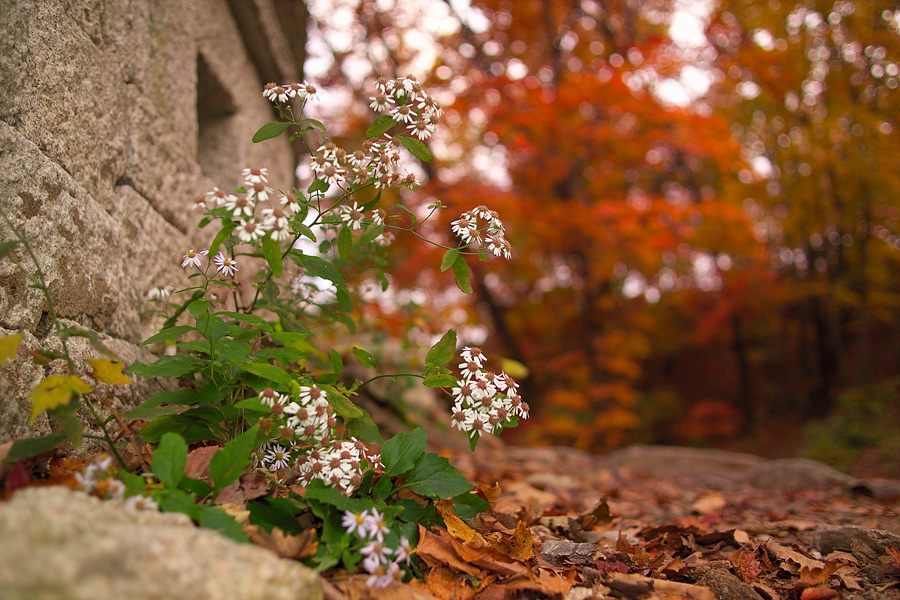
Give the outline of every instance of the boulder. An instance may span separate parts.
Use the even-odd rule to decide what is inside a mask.
[[[297,562],[280,558],[258,547],[233,541],[214,531],[197,528],[184,514],[126,510],[120,500],[105,501],[61,487],[25,488],[0,505],[0,589],[5,600],[94,600],[110,598],[127,598],[131,600],[159,600],[175,598],[251,600],[322,600],[322,589],[318,574]]]

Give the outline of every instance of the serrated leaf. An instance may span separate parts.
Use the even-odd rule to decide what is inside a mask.
[[[30,423],[32,423],[43,410],[50,410],[70,402],[74,393],[84,394],[92,391],[91,387],[78,376],[74,375],[51,375],[39,383],[31,392],[32,412]]]
[[[285,132],[290,127],[291,123],[275,121],[267,123],[260,128],[252,137],[252,142],[257,143],[277,137]]]
[[[132,380],[128,377],[122,374],[123,364],[106,359],[86,359],[92,368],[91,376],[95,379],[104,383],[115,385],[122,385],[131,384]]]
[[[459,250],[454,248],[446,251],[442,259],[440,267],[440,271],[444,272],[451,268],[460,255]]]
[[[362,349],[357,347],[353,347],[352,352],[357,361],[364,366],[372,368],[376,368],[376,360],[371,354],[366,351]]]
[[[461,291],[467,294],[473,293],[470,278],[470,270],[463,256],[459,255],[453,264],[453,272],[456,285]]]
[[[282,272],[282,255],[279,243],[271,238],[270,236],[267,236],[262,239],[262,246],[263,254],[271,270],[274,277],[280,277]]]
[[[349,257],[352,247],[352,235],[350,227],[343,227],[338,236],[338,241],[337,245],[340,258],[345,259],[345,260]]]
[[[176,340],[187,332],[195,330],[193,326],[181,325],[164,329],[142,342],[140,345],[143,346],[155,343]]]
[[[426,377],[423,383],[426,387],[436,388],[453,387],[459,383],[455,376],[448,374],[436,374]]]
[[[11,335],[0,338],[0,365],[16,357],[18,348],[22,339],[22,334],[16,333]]]
[[[188,454],[188,447],[183,437],[176,433],[168,432],[163,435],[158,446],[153,454],[152,467],[154,475],[169,489],[176,489],[183,478]]]
[[[416,138],[405,136],[399,136],[395,139],[399,139],[400,143],[405,147],[416,157],[425,162],[431,162],[433,158],[430,152],[423,142]]]
[[[451,329],[444,334],[440,340],[431,347],[426,356],[425,361],[427,365],[435,367],[442,367],[452,360],[456,351],[457,338],[455,329]]]
[[[386,442],[382,448],[382,462],[386,476],[397,476],[410,470],[422,456],[426,449],[427,439],[424,428],[419,427],[409,433],[398,433]]]
[[[429,453],[424,455],[417,461],[415,466],[406,476],[406,487],[419,494],[428,497],[446,499],[463,493],[471,489],[472,485],[449,463],[448,459],[435,453]]]
[[[209,472],[214,484],[214,496],[218,495],[223,489],[232,483],[242,474],[249,464],[252,451],[257,447],[257,436],[259,429],[258,425],[255,425],[226,444],[223,448],[214,454],[210,461]]]
[[[379,137],[398,124],[396,122],[390,115],[379,115],[369,127],[366,134],[368,138],[372,138]]]

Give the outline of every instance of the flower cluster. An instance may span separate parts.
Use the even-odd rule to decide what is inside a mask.
[[[229,194],[216,187],[204,196],[196,200],[194,206],[208,208],[224,208],[228,217],[239,222],[234,232],[242,242],[252,242],[268,235],[275,241],[281,241],[290,237],[288,217],[301,209],[297,198],[280,195],[279,202],[261,211],[260,216],[256,216],[257,206],[274,198],[276,194],[275,190],[269,185],[267,168],[244,168],[242,172],[244,194]]]
[[[376,94],[370,98],[370,107],[375,111],[390,114],[397,124],[406,125],[408,133],[422,140],[427,139],[436,131],[439,118],[443,115],[443,109],[440,103],[424,91],[421,85],[413,75],[393,79],[380,77],[376,80],[375,85]]]
[[[295,98],[305,102],[311,99],[318,99],[318,91],[316,87],[305,81],[301,83],[293,83],[278,85],[272,82],[268,83],[265,87],[262,95],[267,99],[275,103],[284,104]]]
[[[220,252],[210,261],[215,265],[217,272],[226,277],[233,277],[238,270],[236,260]],[[208,255],[208,250],[197,252],[191,249],[184,256],[182,262],[182,268],[186,268],[192,266],[199,268],[201,267],[201,257]]]
[[[149,289],[143,295],[146,301],[150,302],[157,301],[162,301],[169,297],[174,290],[173,286],[164,286],[160,285]]]
[[[414,173],[401,174],[398,170],[400,158],[400,148],[392,138],[368,138],[360,150],[350,153],[331,142],[326,142],[318,148],[310,163],[310,168],[316,178],[331,185],[342,185],[346,183],[359,187],[373,182],[377,190],[396,185],[402,185],[412,189],[421,183]]]
[[[75,480],[85,493],[108,499],[124,498],[125,486],[123,482],[112,477],[110,471],[113,461],[111,457],[105,456],[92,461],[80,471],[74,474]]]
[[[368,587],[382,589],[394,582],[402,579],[404,574],[400,567],[400,563],[409,564],[411,555],[413,551],[409,542],[405,536],[400,536],[399,543],[395,549],[385,545],[385,536],[391,532],[384,521],[384,517],[375,510],[359,512],[345,511],[342,521],[342,525],[349,534],[354,534],[368,542],[359,552],[366,557],[362,562],[362,566],[370,575],[366,583]]]
[[[465,244],[478,245],[497,256],[502,256],[507,259],[511,259],[511,245],[505,237],[505,229],[496,212],[482,205],[463,213],[460,218],[451,223],[452,230]]]
[[[270,388],[263,390],[259,395],[261,402],[270,408],[273,421],[279,423],[278,437],[257,448],[253,456],[254,465],[274,472],[291,467],[295,469],[301,483],[307,485],[316,478],[348,495],[359,486],[364,470],[371,467],[380,467],[380,456],[370,452],[365,444],[358,440],[342,441],[333,439],[336,420],[325,391],[315,386],[301,386],[295,400]]]
[[[461,354],[463,361],[459,366],[462,377],[452,391],[455,401],[451,421],[451,425],[464,432],[470,432],[470,437],[476,438],[485,433],[499,433],[503,427],[513,424],[512,418],[527,419],[529,412],[528,404],[523,402],[518,392],[518,385],[511,376],[505,373],[496,374],[483,369],[486,358],[480,349],[466,346]]]

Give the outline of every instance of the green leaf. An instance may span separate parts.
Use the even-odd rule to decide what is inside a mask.
[[[235,520],[220,508],[206,505],[201,507],[199,522],[200,527],[216,530],[231,539],[240,542],[249,542],[249,536]]]
[[[416,138],[405,136],[399,136],[395,139],[399,139],[400,143],[404,146],[416,157],[425,162],[430,162],[434,159],[428,149],[423,142]]]
[[[156,498],[162,512],[178,512],[183,513],[195,520],[200,518],[202,508],[196,505],[192,496],[188,493],[182,490],[176,489],[166,490]]]
[[[423,427],[419,427],[409,433],[399,433],[386,442],[382,448],[382,462],[386,476],[397,476],[413,468],[416,463],[422,456],[426,448],[427,438]]]
[[[451,499],[454,505],[453,510],[461,519],[466,520],[474,517],[480,513],[489,510],[490,506],[488,502],[475,493],[467,492],[454,497]]]
[[[195,317],[199,317],[201,314],[206,312],[209,308],[211,304],[210,300],[203,299],[199,299],[192,302],[187,308],[190,313]]]
[[[381,136],[392,128],[397,125],[396,121],[389,115],[381,115],[375,119],[368,129],[366,134],[368,138],[373,138]]]
[[[339,290],[342,290],[349,295],[349,291],[344,278],[335,266],[321,257],[315,256],[303,255],[291,252],[291,256],[298,264],[306,269],[308,275],[320,277],[333,282]]]
[[[208,254],[210,256],[215,256],[218,252],[220,246],[226,238],[228,238],[237,226],[237,224],[227,219],[223,224],[223,228],[217,233],[209,247]]]
[[[326,130],[326,126],[321,122],[315,119],[311,118],[306,118],[302,121],[304,122],[308,122],[323,132],[327,131]]]
[[[187,355],[172,355],[160,357],[157,361],[149,365],[141,363],[135,363],[131,365],[130,370],[137,375],[145,377],[179,377],[192,372],[200,371],[205,365],[195,358]]]
[[[242,371],[254,374],[262,378],[280,385],[284,389],[288,389],[290,385],[291,379],[290,375],[282,369],[273,365],[266,363],[247,363],[240,366]]]
[[[199,479],[184,477],[181,481],[180,485],[181,489],[187,490],[200,498],[204,498],[212,493],[213,489],[206,481]]]
[[[455,355],[457,338],[455,329],[450,329],[428,352],[425,359],[427,365],[437,368],[442,367],[451,361]]]
[[[177,320],[190,304],[203,296],[203,290],[196,290],[191,297],[184,301],[164,323],[163,328],[168,328],[173,326]]]
[[[453,249],[447,250],[442,259],[440,267],[440,271],[444,272],[451,268],[460,255],[459,249],[454,248]]]
[[[473,293],[470,280],[470,270],[463,256],[459,255],[453,264],[453,272],[456,285],[460,290],[466,294],[470,294]]]
[[[347,427],[349,435],[360,439],[366,442],[381,445],[385,444],[379,428],[370,415],[366,411],[361,409],[364,414],[360,417],[347,420]]]
[[[352,352],[357,361],[364,366],[375,369],[376,367],[376,360],[371,354],[366,351],[362,349],[357,347],[353,347]]]
[[[337,245],[340,258],[347,260],[352,249],[352,235],[350,227],[343,227],[338,236],[338,241]]]
[[[313,242],[317,242],[317,238],[313,232],[308,226],[301,224],[295,224],[291,227],[298,233],[300,233],[308,238]]]
[[[292,123],[275,121],[267,123],[260,128],[252,137],[252,142],[257,143],[277,137],[286,131]]]
[[[30,458],[53,449],[66,439],[66,434],[62,432],[58,432],[46,436],[31,438],[25,438],[14,441],[7,455],[3,460],[3,464],[12,464],[20,460]]]
[[[350,400],[331,385],[324,384],[318,386],[326,392],[328,401],[335,411],[337,415],[345,419],[357,419],[361,417],[365,414],[363,410],[357,406]]]
[[[330,357],[334,372],[340,374],[343,369],[343,362],[339,352],[334,349],[330,349]]]
[[[282,255],[280,245],[277,241],[273,240],[270,236],[267,236],[262,239],[262,246],[263,254],[271,270],[274,277],[280,277],[282,272]]]
[[[413,491],[425,497],[446,499],[463,493],[471,489],[472,485],[449,463],[448,459],[435,453],[429,453],[423,455],[416,463],[414,468],[406,475],[406,486]]]
[[[18,245],[20,243],[17,241],[6,241],[4,242],[0,242],[0,258],[2,258]]]
[[[448,374],[441,374],[439,373],[426,377],[423,383],[426,387],[437,388],[450,388],[456,386],[459,382],[455,376]]]
[[[329,186],[328,182],[321,180],[317,179],[312,182],[308,188],[308,193],[312,194],[315,193],[323,193],[328,190]]]
[[[176,489],[183,478],[188,452],[188,447],[184,439],[178,434],[169,432],[163,435],[157,448],[153,454],[152,470],[155,476],[169,489]]]
[[[215,348],[217,355],[217,359],[223,359],[229,363],[238,367],[244,364],[248,356],[251,349],[249,345],[227,338],[216,341]]]
[[[247,507],[250,513],[249,523],[260,526],[270,533],[275,526],[290,535],[297,535],[303,532],[304,528],[297,520],[296,515],[300,512],[300,508],[291,500],[287,498],[264,497],[248,503]]]
[[[374,507],[374,502],[369,498],[350,498],[335,488],[327,486],[319,480],[313,480],[304,492],[304,500],[308,501],[313,500],[336,508],[341,511],[350,511],[358,513]]]
[[[188,409],[184,406],[176,405],[159,406],[163,401],[153,398],[135,407],[126,413],[121,415],[123,419],[136,420],[143,420],[150,421],[160,416],[165,415],[178,414]]]
[[[249,464],[251,453],[256,449],[259,426],[255,425],[226,444],[223,448],[214,454],[210,461],[209,472],[214,484],[214,496],[218,495],[223,489],[232,483],[242,474]]]
[[[365,229],[361,238],[361,244],[365,245],[370,243],[374,240],[383,232],[385,228],[385,224],[379,224],[373,223]]]

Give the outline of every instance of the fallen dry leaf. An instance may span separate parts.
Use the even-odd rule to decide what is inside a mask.
[[[452,511],[453,503],[447,500],[441,500],[436,503],[436,509],[443,519],[447,531],[451,536],[464,542],[470,542],[475,540],[484,541],[484,538],[465,523]]]
[[[420,536],[416,551],[417,556],[425,562],[429,567],[446,566],[454,570],[479,578],[483,576],[483,571],[475,566],[460,560],[450,542],[451,537],[438,535],[427,530],[420,525],[419,530]]]
[[[280,529],[276,527],[269,533],[255,525],[246,525],[242,528],[248,533],[251,543],[271,551],[282,558],[297,559],[313,556],[317,549],[316,533],[314,529],[308,529],[298,536],[286,534]]]
[[[196,479],[209,480],[209,472],[208,474],[209,463],[212,457],[220,448],[219,446],[207,446],[194,449],[189,454],[186,462],[185,471],[185,476]]]
[[[433,568],[425,574],[425,582],[414,579],[409,584],[421,590],[440,600],[470,600],[483,589],[485,582],[481,582],[478,588],[472,585],[472,578],[450,568],[437,566]]]
[[[757,559],[754,552],[747,552],[742,546],[730,556],[729,560],[733,567],[736,575],[742,581],[746,583],[754,583],[762,572],[761,564]]]
[[[827,579],[839,568],[840,564],[835,559],[824,564],[824,567],[812,567],[802,566],[800,572],[800,579],[801,583],[811,586],[817,586],[826,583]]]

